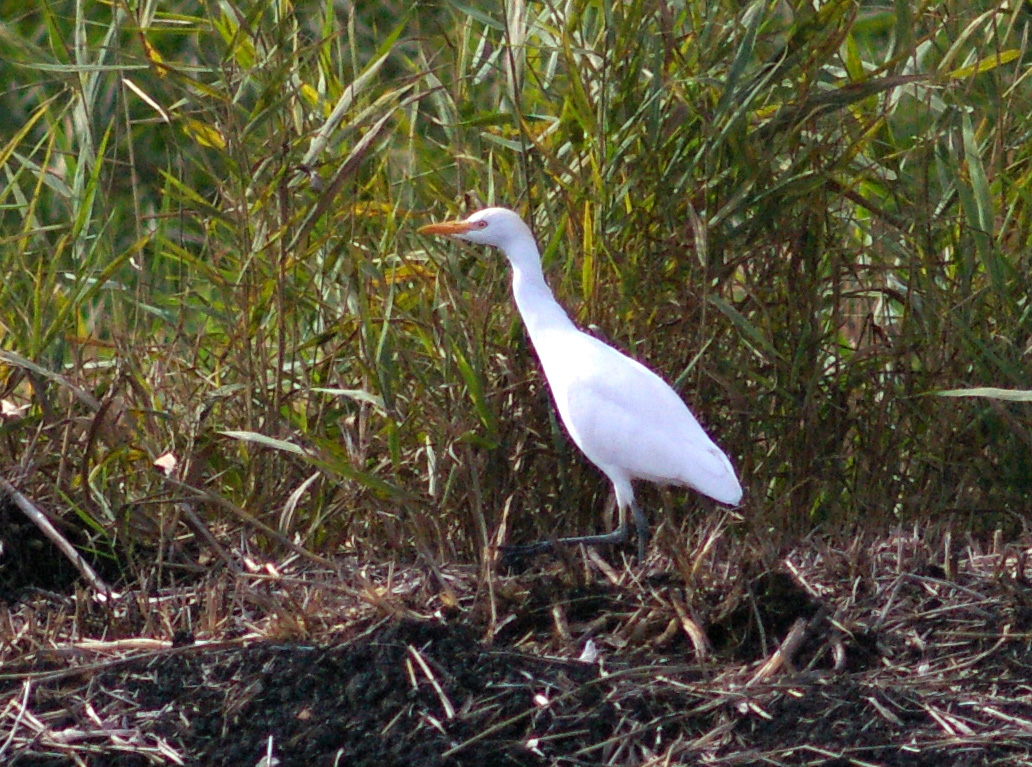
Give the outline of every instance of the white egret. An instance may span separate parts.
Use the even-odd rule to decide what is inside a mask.
[[[504,208],[485,208],[462,220],[427,225],[418,229],[421,234],[444,235],[501,249],[511,264],[513,296],[551,389],[560,417],[576,445],[612,482],[619,510],[619,527],[610,533],[559,539],[559,543],[614,544],[626,542],[629,533],[627,510],[632,512],[636,528],[639,559],[643,561],[650,528],[646,516],[635,502],[632,481],[639,478],[662,484],[686,486],[727,505],[738,505],[743,493],[729,458],[709,437],[676,392],[651,370],[596,338],[577,329],[544,280],[539,251],[529,228],[515,212]],[[550,549],[550,541],[506,550],[513,553],[528,554]]]

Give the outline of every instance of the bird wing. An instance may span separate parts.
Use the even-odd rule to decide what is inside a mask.
[[[666,484],[687,485],[722,502],[736,504],[741,498],[741,489],[730,461],[708,436],[676,392],[651,370],[595,338],[579,331],[574,335],[567,332],[555,339],[543,338],[538,351],[562,419],[574,440],[589,459],[610,476],[614,473]]]

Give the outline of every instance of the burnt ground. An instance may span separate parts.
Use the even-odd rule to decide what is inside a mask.
[[[1032,593],[1025,577],[1030,540],[980,542],[945,533],[906,532],[838,547],[815,539],[762,565],[722,530],[713,530],[688,557],[627,566],[619,556],[574,551],[565,561],[545,560],[526,573],[484,573],[427,563],[372,567],[345,560],[335,572],[299,562],[263,562],[250,552],[245,570],[215,574],[179,588],[125,593],[105,602],[82,590],[67,595],[17,581],[15,571],[0,570],[5,586],[0,617],[0,764],[13,765],[411,766],[458,765],[1032,765]]]

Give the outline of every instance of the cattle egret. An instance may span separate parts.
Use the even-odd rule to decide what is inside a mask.
[[[551,389],[560,417],[576,445],[612,482],[619,510],[619,527],[610,533],[559,539],[561,544],[617,544],[626,542],[629,533],[627,510],[632,512],[636,528],[639,560],[644,561],[649,529],[647,518],[634,499],[632,480],[642,479],[662,484],[686,486],[729,506],[738,505],[743,493],[729,458],[709,437],[675,391],[651,370],[596,338],[577,329],[544,280],[539,251],[530,229],[514,211],[495,207],[481,210],[462,220],[430,224],[418,229],[421,234],[443,235],[501,249],[511,265],[514,298]],[[550,549],[550,541],[506,549],[511,553],[530,554]]]

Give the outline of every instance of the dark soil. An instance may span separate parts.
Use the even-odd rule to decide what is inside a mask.
[[[779,568],[748,577],[742,568],[715,567],[690,585],[651,562],[650,577],[588,557],[576,573],[549,562],[536,573],[495,577],[490,590],[467,570],[366,570],[352,579],[314,572],[214,579],[189,589],[99,604],[84,593],[65,597],[25,588],[0,611],[0,763],[12,765],[138,765],[431,767],[438,765],[642,765],[646,764],[951,766],[1032,764],[1032,603],[1025,579],[1024,544],[979,553],[970,541],[956,561],[936,562],[942,542],[898,537],[844,552],[823,546],[786,556]]]

